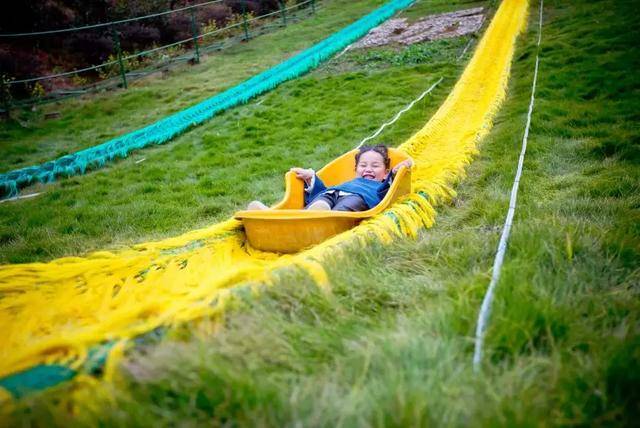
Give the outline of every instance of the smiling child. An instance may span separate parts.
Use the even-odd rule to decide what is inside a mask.
[[[305,210],[364,211],[372,208],[382,201],[389,189],[394,176],[400,167],[405,166],[410,168],[413,164],[412,160],[408,159],[398,164],[391,170],[387,147],[383,145],[361,147],[355,157],[355,168],[356,178],[338,185],[327,188],[320,178],[316,174],[314,170],[295,167],[290,170],[305,182]],[[269,208],[257,200],[248,205],[248,210],[265,209]]]

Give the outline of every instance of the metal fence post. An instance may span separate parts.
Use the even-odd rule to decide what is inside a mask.
[[[124,88],[127,89],[128,87],[126,76],[126,72],[123,61],[121,48],[119,36],[116,30],[111,26],[111,31],[113,40],[116,48],[120,72],[123,83]]]
[[[278,2],[280,6],[281,16],[282,16],[283,24],[286,28],[287,24],[287,21],[286,10],[284,1],[279,0]]]
[[[246,10],[246,0],[242,0],[241,5],[243,6],[242,7],[243,27],[245,35],[245,40],[247,40],[251,37],[249,37],[248,26]]]
[[[200,56],[198,40],[198,31],[196,21],[195,12],[195,8],[190,8],[191,14],[191,24],[195,49],[195,53],[194,62],[199,64],[200,60]]]
[[[10,103],[11,101],[10,86],[6,80],[4,74],[0,74],[0,100],[4,109],[4,115],[9,116],[11,107]]]

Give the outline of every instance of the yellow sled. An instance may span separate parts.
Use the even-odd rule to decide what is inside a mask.
[[[366,211],[358,212],[324,211],[304,210],[304,184],[292,171],[285,174],[286,190],[283,200],[267,210],[240,211],[235,214],[235,218],[243,221],[247,238],[251,246],[260,250],[281,253],[293,253],[322,242],[331,237],[355,226],[364,219],[374,216],[387,208],[401,196],[411,192],[411,172],[409,168],[401,167],[384,199],[375,207]],[[355,178],[355,155],[358,150],[353,150],[333,160],[316,173],[328,188]],[[396,149],[389,148],[391,167],[408,158],[406,154]]]

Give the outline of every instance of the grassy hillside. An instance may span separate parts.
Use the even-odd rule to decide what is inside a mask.
[[[277,282],[260,296],[245,296],[224,318],[189,325],[157,343],[149,338],[127,357],[114,388],[115,400],[92,398],[92,408],[72,416],[54,405],[74,390],[70,384],[28,400],[17,411],[17,418],[24,421],[142,426],[153,420],[157,425],[328,426],[470,426],[629,425],[640,416],[640,303],[638,299],[640,235],[638,96],[637,9],[634,1],[546,1],[537,96],[515,223],[489,329],[485,363],[480,374],[471,372],[472,338],[478,308],[487,284],[515,170],[530,95],[537,40],[537,3],[533,3],[529,28],[519,41],[507,100],[451,206],[441,208],[436,226],[419,237],[352,253],[326,264],[333,291],[322,292],[304,274],[285,270]],[[461,45],[441,43],[434,58],[418,65],[358,62],[358,51],[346,54],[326,69],[282,86],[253,104],[231,111],[181,138],[181,143],[153,149],[102,171],[62,183],[38,199],[2,208],[2,222],[24,240],[10,239],[3,250],[4,261],[42,259],[184,230],[225,217],[242,201],[258,196],[270,202],[278,198],[282,171],[294,162],[315,167],[351,146],[441,75],[447,76],[443,86],[384,134],[382,140],[399,143],[424,123],[453,85],[461,67],[449,54]],[[68,239],[59,220],[46,215],[46,207],[76,219]],[[216,157],[223,145],[234,159]],[[432,5],[425,1],[418,5],[426,11]]]

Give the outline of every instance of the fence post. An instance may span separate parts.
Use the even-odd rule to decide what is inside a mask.
[[[8,117],[10,113],[11,105],[10,106],[11,100],[10,86],[5,79],[5,75],[0,73],[0,100],[4,109],[4,116]]]
[[[191,14],[191,24],[195,49],[195,53],[194,62],[199,64],[200,60],[200,56],[198,40],[198,32],[195,15],[195,8],[191,8],[190,10]]]
[[[245,35],[245,40],[247,40],[251,37],[249,37],[248,26],[246,10],[246,0],[242,0],[241,5],[243,6],[242,7],[243,27]]]
[[[122,58],[122,54],[119,36],[116,30],[111,26],[111,31],[113,40],[116,48],[120,72],[123,83],[124,88],[127,89],[128,87],[126,76],[126,72]]]
[[[312,12],[314,15],[316,11],[315,0],[311,0],[311,4]]]
[[[278,2],[280,6],[281,16],[282,16],[283,24],[286,28],[287,25],[287,19],[285,5],[284,1],[280,0]]]

